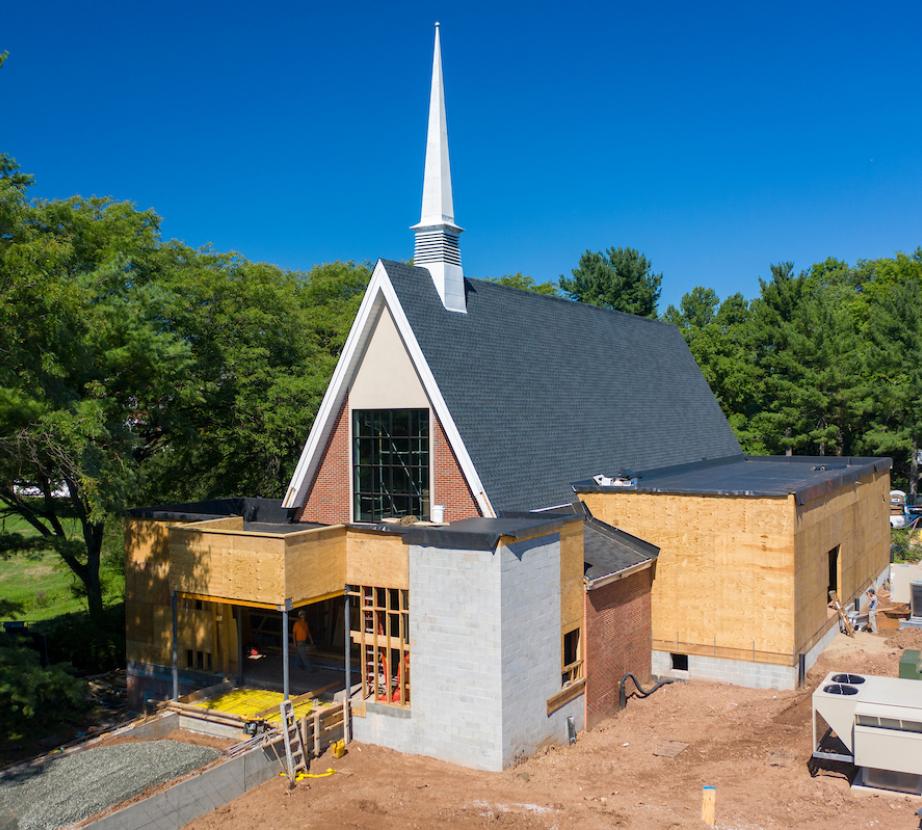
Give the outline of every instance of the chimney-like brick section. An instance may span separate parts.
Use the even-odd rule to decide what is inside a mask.
[[[351,521],[350,487],[351,473],[351,455],[348,398],[340,409],[334,429],[324,450],[323,456],[299,517],[299,521],[338,524]],[[468,485],[439,420],[433,412],[432,419],[432,440],[434,456],[434,486],[436,503],[445,505],[445,520],[451,522],[480,515],[478,505]]]
[[[653,571],[651,567],[605,586],[586,592],[586,704],[587,728],[591,728],[600,721],[618,712],[618,684],[624,673],[633,672],[643,684],[650,678],[652,650],[651,594]]]

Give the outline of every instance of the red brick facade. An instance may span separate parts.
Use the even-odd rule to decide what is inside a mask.
[[[433,412],[434,485],[435,503],[445,505],[445,521],[452,522],[481,515],[476,501],[469,487],[452,448],[437,417]]]
[[[331,524],[339,524],[351,521],[350,452],[350,433],[348,399],[345,399],[341,408],[313,482],[310,487],[299,520]]]
[[[619,681],[626,672],[633,672],[642,683],[650,678],[652,643],[651,600],[653,569],[648,568],[626,578],[586,592],[586,636],[585,649],[586,671],[586,728],[591,728],[603,719],[617,712]]]
[[[313,483],[310,487],[299,520],[328,524],[339,524],[351,521],[351,455],[348,399],[341,408]],[[479,516],[480,512],[439,420],[433,413],[432,441],[434,458],[434,502],[445,506],[445,520],[449,522]]]

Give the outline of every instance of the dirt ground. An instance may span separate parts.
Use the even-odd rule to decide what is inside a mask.
[[[268,783],[188,826],[197,830],[234,830],[330,827],[392,829],[445,827],[460,828],[673,828],[700,827],[701,786],[716,785],[718,827],[731,830],[879,828],[889,830],[919,827],[915,811],[922,806],[922,798],[852,792],[845,777],[828,772],[812,780],[806,768],[811,749],[811,692],[828,670],[896,675],[900,647],[922,647],[922,633],[875,636],[861,632],[853,640],[840,635],[810,674],[807,690],[795,692],[752,690],[701,682],[666,686],[646,700],[631,700],[626,711],[581,736],[573,747],[552,748],[503,773],[476,772],[426,758],[404,755],[373,746],[352,744],[346,757],[336,762],[327,756],[315,762],[313,772],[335,766],[337,775],[302,783],[289,795],[282,779]],[[669,741],[688,744],[676,757],[654,754],[670,749]]]

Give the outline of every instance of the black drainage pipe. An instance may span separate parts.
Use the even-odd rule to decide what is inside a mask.
[[[645,698],[652,694],[658,689],[663,686],[675,682],[675,678],[663,678],[658,680],[653,686],[648,689],[643,688],[634,673],[628,672],[621,679],[619,683],[619,710],[626,708],[627,700],[626,684],[629,679],[633,681],[634,685],[639,696]]]

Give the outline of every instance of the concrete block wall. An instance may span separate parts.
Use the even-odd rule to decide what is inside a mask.
[[[277,776],[279,767],[276,759],[268,748],[256,748],[242,755],[205,769],[163,790],[85,825],[96,830],[179,830],[196,818],[208,813],[257,786]]]
[[[500,559],[493,551],[473,551],[411,546],[409,552],[409,585],[411,665],[411,701],[409,715],[387,706],[368,706],[365,718],[355,718],[353,730],[356,740],[385,745],[400,751],[428,755],[468,766],[491,770],[502,769],[501,626],[501,596]]]
[[[560,689],[561,654],[559,536],[492,551],[472,551],[410,546],[409,557],[410,642],[411,646],[411,704],[408,710],[368,703],[365,716],[353,719],[353,735],[359,741],[381,744],[400,751],[427,755],[476,768],[498,771],[547,742],[566,742],[568,716],[573,717],[578,729],[582,728],[583,699],[582,695],[548,717],[545,701]]]
[[[659,676],[709,680],[728,683],[749,688],[761,688],[781,690],[788,690],[796,688],[798,671],[797,666],[787,666],[748,661],[698,655],[688,655],[688,671],[673,671],[672,666],[672,659],[669,652],[653,651],[652,657],[653,673]]]
[[[573,715],[578,730],[583,726],[582,696],[548,716],[546,702],[561,686],[560,536],[554,535],[501,547],[499,551],[502,585],[501,625],[502,629],[501,659],[502,665],[502,760],[505,767],[530,754],[547,742],[565,743],[567,738],[566,718]]]

